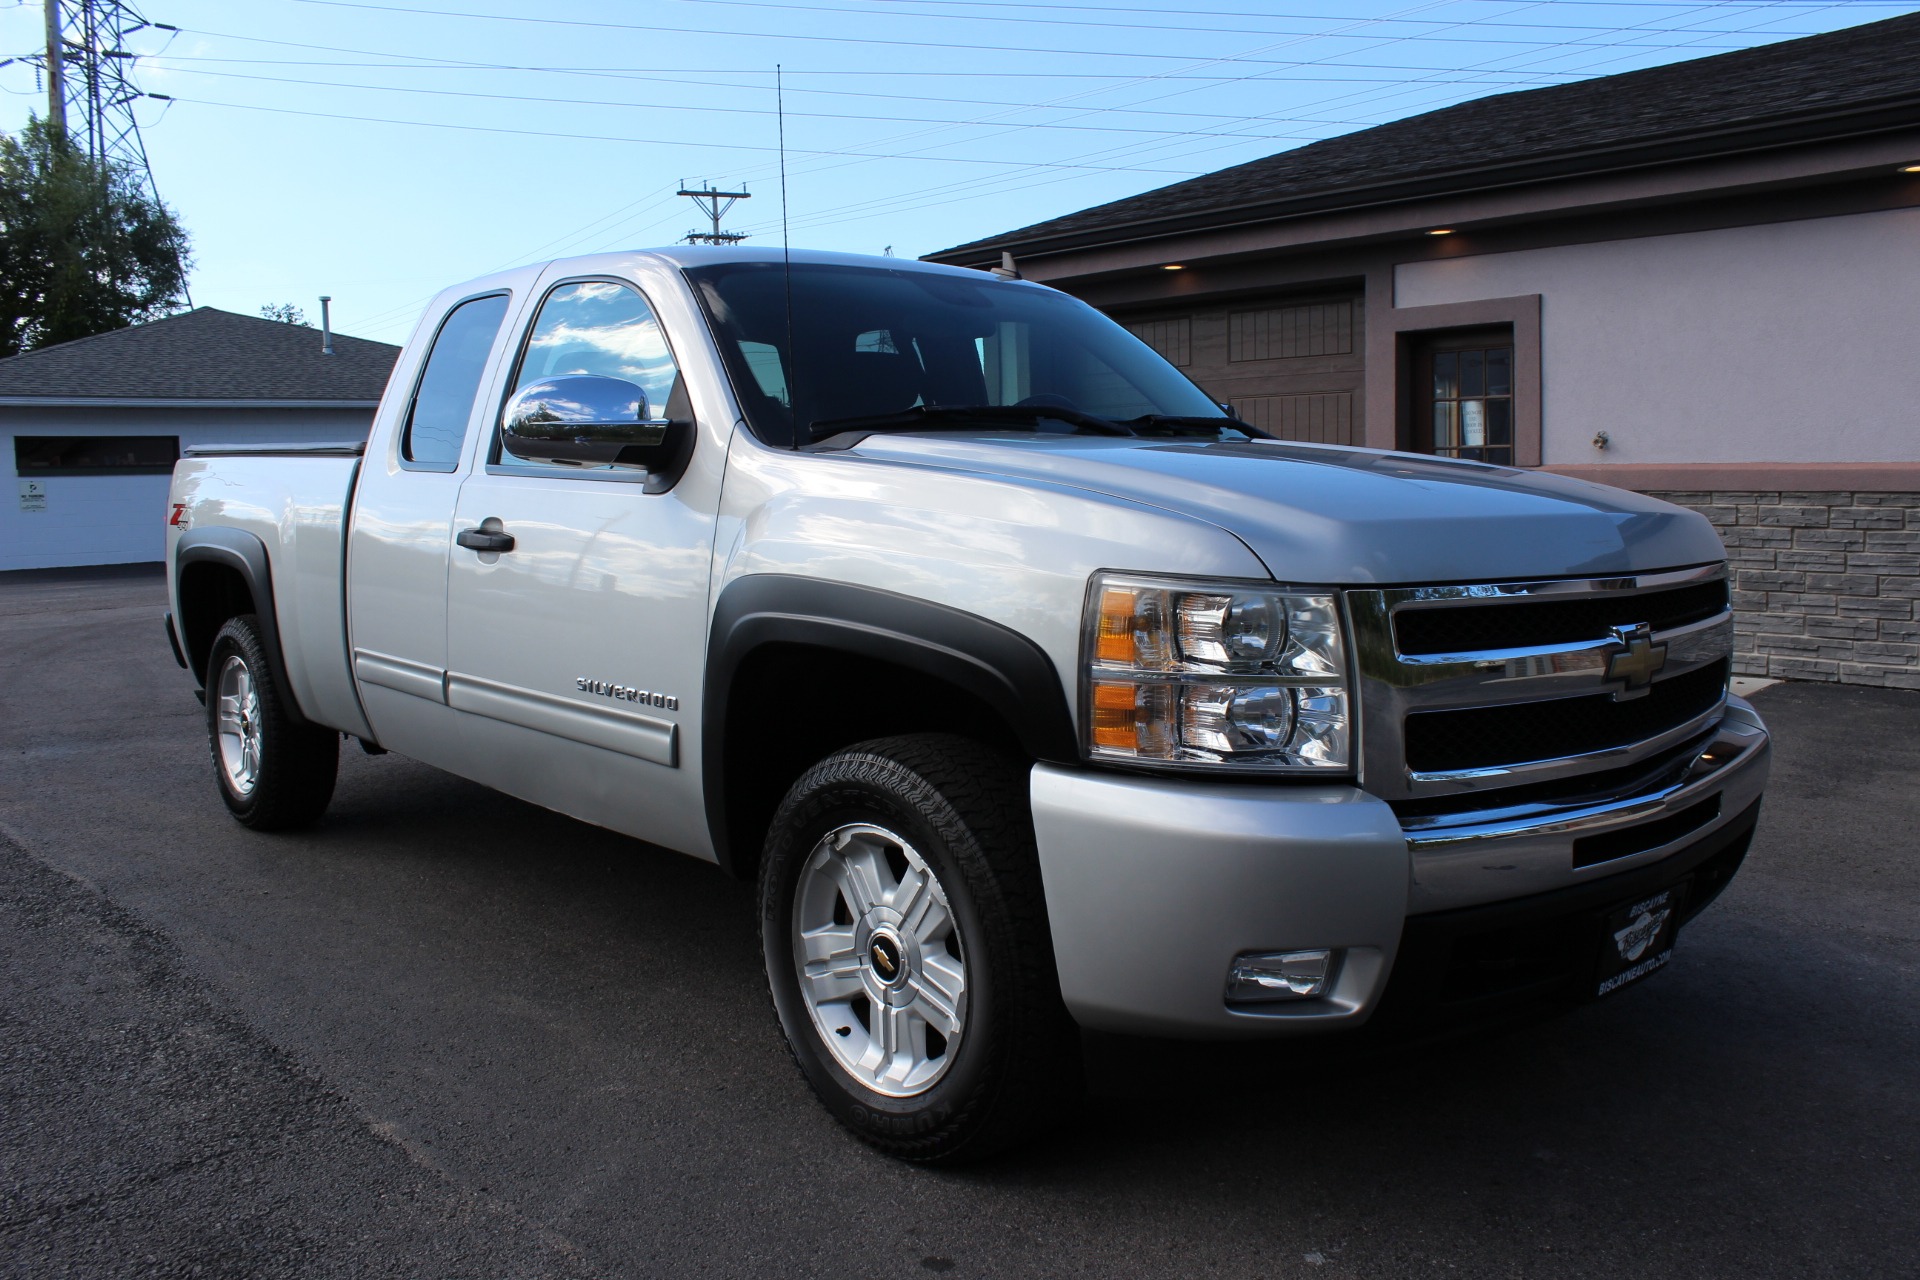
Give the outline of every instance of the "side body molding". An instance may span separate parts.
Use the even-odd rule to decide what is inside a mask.
[[[295,701],[282,650],[267,547],[258,536],[240,529],[214,526],[187,530],[180,536],[174,556],[175,594],[182,607],[177,621],[195,679],[204,687],[209,677],[204,665],[214,634],[196,635],[184,591],[188,567],[197,564],[213,564],[235,571],[244,583],[253,602],[272,675],[283,696],[283,703],[290,719],[302,726],[310,723]]]
[[[1079,762],[1077,739],[1060,676],[1048,655],[1027,637],[995,621],[946,606],[875,588],[788,575],[766,574],[738,578],[721,592],[712,619],[702,710],[701,756],[705,807],[719,863],[735,874],[752,866],[758,851],[731,848],[728,827],[726,740],[730,694],[741,666],[756,651],[770,645],[806,646],[890,664],[950,684],[984,703],[1012,730],[1024,750],[1036,760],[1066,764]]]

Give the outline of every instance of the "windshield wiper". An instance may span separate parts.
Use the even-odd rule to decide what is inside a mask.
[[[1135,434],[1129,427],[1105,418],[1065,407],[1041,405],[977,406],[922,406],[895,413],[816,420],[809,426],[809,439],[815,443],[842,433],[923,430],[991,424],[1016,424],[1032,426],[1043,420],[1051,419],[1100,434],[1112,436],[1129,436]]]
[[[1271,434],[1238,418],[1225,416],[1220,417],[1152,414],[1148,414],[1122,421],[1120,425],[1127,427],[1134,433],[1143,435],[1157,433],[1178,434],[1186,430],[1198,430],[1214,432],[1224,429],[1240,431],[1253,438],[1272,438]]]

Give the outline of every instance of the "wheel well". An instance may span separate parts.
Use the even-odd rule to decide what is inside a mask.
[[[200,562],[186,565],[181,572],[178,597],[180,638],[191,670],[204,686],[207,661],[214,638],[227,620],[240,615],[258,612],[247,583],[238,570],[224,564]]]
[[[791,786],[807,768],[833,752],[862,741],[896,734],[942,732],[966,737],[1017,759],[1027,756],[1015,731],[983,700],[951,683],[893,663],[813,646],[777,643],[756,649],[739,666],[727,698],[724,756],[727,866],[742,879],[754,877],[773,814]]]

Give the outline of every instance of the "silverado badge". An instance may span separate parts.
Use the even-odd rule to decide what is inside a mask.
[[[629,686],[602,681],[583,676],[576,678],[576,688],[580,691],[610,698],[673,711],[679,710],[679,697]]]

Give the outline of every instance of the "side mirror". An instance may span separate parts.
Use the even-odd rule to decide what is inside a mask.
[[[540,379],[525,386],[508,401],[501,424],[502,445],[510,453],[524,460],[589,466],[612,465],[658,470],[678,458],[690,424],[649,416],[649,406],[642,388],[621,379],[592,375],[569,375]]]

